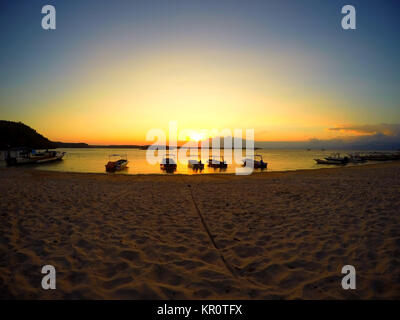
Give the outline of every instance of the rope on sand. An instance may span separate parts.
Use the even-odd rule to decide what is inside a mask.
[[[229,265],[220,249],[216,243],[214,239],[214,237],[211,233],[204,218],[199,209],[195,200],[191,186],[192,185],[188,185],[188,188],[190,192],[191,198],[198,215],[199,215],[200,219],[205,230],[209,237],[211,242],[216,250],[217,250],[224,265],[234,278],[239,278],[236,274],[234,269]]]

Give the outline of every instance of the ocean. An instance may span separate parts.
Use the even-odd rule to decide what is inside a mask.
[[[95,173],[105,173],[105,166],[109,159],[109,155],[116,154],[123,154],[127,156],[129,163],[127,168],[114,174],[126,174],[130,175],[139,174],[165,174],[160,168],[159,164],[149,164],[146,158],[146,150],[134,149],[84,148],[67,148],[58,150],[67,152],[62,161],[29,166],[34,169],[41,170],[68,172]],[[357,150],[301,150],[263,149],[255,150],[255,154],[260,154],[265,162],[269,163],[266,171],[283,171],[307,169],[328,168],[337,167],[330,165],[319,165],[315,163],[314,159],[327,157],[333,153],[338,153],[345,154],[353,152],[357,152]],[[177,158],[178,165],[175,174],[199,174],[222,173],[235,173],[237,168],[241,167],[242,161],[229,161],[229,157],[224,159],[228,162],[228,166],[227,170],[210,168],[206,165],[208,158],[203,155],[202,162],[206,164],[203,171],[195,171],[188,167],[187,163],[187,159]],[[254,169],[255,173],[261,171],[261,169]],[[242,150],[242,157],[245,158],[245,152]],[[363,165],[361,164],[347,164],[347,166],[356,165]],[[198,159],[195,155],[189,159]]]

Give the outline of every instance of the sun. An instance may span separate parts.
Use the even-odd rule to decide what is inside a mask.
[[[192,132],[189,136],[190,140],[198,142],[199,141],[205,139],[205,135],[202,133],[196,132]]]

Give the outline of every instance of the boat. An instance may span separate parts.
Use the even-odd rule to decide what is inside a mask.
[[[313,159],[315,160],[317,164],[339,165],[343,165],[348,163],[349,161],[349,157],[345,156],[346,157],[341,157],[340,153],[335,153],[323,159]]]
[[[202,170],[204,169],[204,165],[201,161],[201,159],[199,160],[193,159],[189,159],[188,162],[188,167],[194,170]]]
[[[243,160],[243,166],[247,166],[246,165],[256,169],[260,168],[261,169],[266,169],[267,167],[267,163],[263,161],[263,159],[262,155],[257,154],[252,158],[247,158]]]
[[[209,160],[208,161],[208,166],[214,168],[227,168],[227,164],[223,157],[221,156],[219,160],[217,156],[210,156]]]
[[[351,153],[349,154],[348,155],[348,161],[351,163],[362,163],[366,161],[366,160],[361,157],[359,153]]]
[[[339,154],[341,153],[332,153],[330,156],[325,158],[327,160],[332,161],[345,162],[349,160],[349,157],[345,156],[343,157]]]
[[[44,163],[56,161],[63,160],[61,159],[65,156],[66,152],[52,151],[47,151],[43,156],[43,157],[37,160],[36,163]]]
[[[107,172],[113,172],[120,171],[126,168],[129,161],[127,159],[127,155],[125,154],[121,155],[117,154],[111,154],[113,155],[109,155],[109,160],[107,164],[105,166]],[[114,159],[117,157],[119,158],[116,160],[111,160]]]
[[[164,157],[160,163],[160,169],[169,172],[174,172],[177,168],[177,164],[173,157],[168,153],[166,153]]]
[[[315,160],[317,164],[321,164],[336,165],[343,165],[347,163],[348,162],[342,162],[335,160],[319,159],[313,159]]]
[[[346,156],[342,157],[341,157],[340,153],[335,153],[327,157],[325,157],[325,160],[333,162],[335,162],[335,161],[341,164],[346,163],[349,161],[349,157]]]
[[[396,160],[400,160],[400,152],[372,152],[361,156],[361,157],[364,160],[375,161],[383,161]]]
[[[63,152],[51,150],[42,151],[38,152],[34,149],[26,148],[16,148],[10,150],[6,152],[6,163],[8,166],[12,166],[28,164],[40,164],[55,161],[61,160],[65,156],[66,152]]]
[[[7,151],[6,158],[6,164],[9,166],[14,166],[28,164],[32,164],[36,162],[36,161],[40,158],[36,156],[36,150],[35,150],[28,148],[14,148],[12,149]]]

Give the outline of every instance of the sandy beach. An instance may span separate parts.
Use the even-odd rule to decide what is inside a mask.
[[[400,299],[400,162],[355,167],[255,174],[251,176],[217,175],[185,176],[148,175],[136,176],[61,173],[17,168],[0,168],[0,298],[41,299],[317,299]],[[357,290],[343,290],[341,286],[341,267],[349,264],[355,266],[357,273]],[[41,268],[48,264],[53,265],[57,272],[57,290],[43,290]]]

